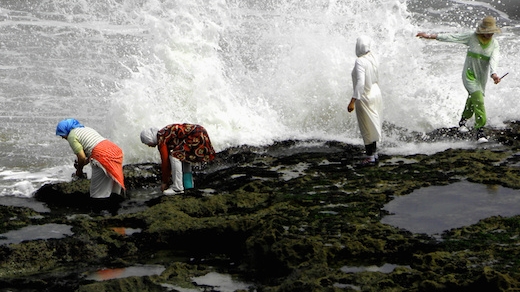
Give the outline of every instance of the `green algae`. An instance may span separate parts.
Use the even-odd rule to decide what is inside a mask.
[[[106,266],[117,267],[159,260],[167,269],[159,276],[125,278],[96,283],[69,280],[67,287],[74,291],[155,291],[165,284],[194,289],[190,278],[203,275],[215,269],[239,275],[253,282],[258,291],[433,291],[447,290],[468,291],[480,288],[495,291],[519,290],[520,216],[504,218],[498,216],[484,219],[476,224],[446,231],[440,239],[399,229],[379,222],[386,214],[381,208],[395,196],[404,196],[419,188],[435,185],[446,185],[463,180],[520,189],[520,184],[516,141],[507,142],[507,135],[497,134],[508,148],[449,149],[432,155],[413,155],[401,157],[381,156],[378,167],[359,168],[354,166],[362,148],[335,142],[324,142],[321,146],[299,150],[296,141],[281,143],[266,148],[243,147],[219,153],[219,159],[204,172],[195,173],[197,188],[213,190],[210,195],[202,191],[193,190],[182,196],[165,196],[150,200],[142,211],[114,216],[94,214],[72,218],[57,214],[43,214],[44,221],[73,225],[74,234],[66,239],[27,242],[1,247],[0,252],[0,279],[5,284],[22,287],[49,280],[33,276],[39,273]],[[124,167],[131,187],[145,188],[158,183],[158,168],[153,165]],[[28,218],[38,214],[15,209],[2,209],[5,218],[20,218],[7,227],[13,229],[32,223]],[[54,193],[84,194],[86,181],[48,185]],[[379,265],[385,263],[398,265],[392,272],[366,271],[351,273],[341,271],[341,267]],[[140,232],[127,236],[113,231],[114,226],[139,228]],[[165,251],[180,254],[178,258],[170,259],[160,256]],[[514,141],[516,124],[509,134]],[[23,281],[15,280],[29,275],[34,277]],[[297,171],[288,176],[287,170]]]
[[[29,208],[20,207],[4,206],[0,206],[1,221],[0,228],[0,233],[4,233],[10,230],[18,229],[26,226],[32,223],[34,220],[33,218],[38,217],[39,213]]]

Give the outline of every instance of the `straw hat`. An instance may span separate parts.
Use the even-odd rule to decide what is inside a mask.
[[[486,16],[482,21],[476,31],[477,34],[486,34],[501,33],[501,29],[496,26],[496,22],[495,18],[491,16]]]

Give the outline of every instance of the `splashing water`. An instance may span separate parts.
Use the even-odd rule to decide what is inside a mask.
[[[487,86],[487,108],[490,126],[500,127],[503,121],[516,118],[518,104],[513,102],[517,88],[515,68],[519,67],[517,55],[517,22],[487,5],[467,1],[341,0],[288,1],[274,0],[253,1],[223,0],[166,1],[44,0],[32,4],[11,0],[0,3],[0,75],[0,121],[0,191],[2,195],[29,192],[45,181],[70,179],[74,157],[66,142],[54,135],[55,125],[63,118],[74,117],[121,146],[125,153],[125,164],[158,160],[157,151],[140,143],[139,132],[148,126],[161,127],[171,123],[197,123],[206,127],[217,151],[239,145],[267,145],[277,140],[310,138],[342,141],[357,144],[362,144],[355,116],[346,111],[352,92],[351,71],[354,64],[356,38],[364,33],[374,39],[376,53],[381,61],[380,76],[384,102],[383,120],[387,126],[381,150],[393,153],[426,152],[449,146],[429,145],[414,148],[414,143],[400,141],[404,131],[427,132],[437,128],[454,126],[459,119],[466,96],[460,77],[465,48],[461,46],[416,39],[414,34],[421,30],[440,32],[472,30],[483,14],[498,13],[500,26],[508,26],[498,38],[502,49],[501,71],[511,73],[499,86]]]

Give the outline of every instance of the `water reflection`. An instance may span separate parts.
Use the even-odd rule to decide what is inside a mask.
[[[42,213],[46,213],[50,212],[50,210],[44,203],[37,201],[33,198],[29,198],[12,196],[0,196],[0,205],[6,206],[21,207],[25,207],[30,208],[37,212]]]
[[[135,228],[121,227],[111,227],[110,229],[119,234],[125,236],[130,236],[136,233],[140,233],[143,231],[139,228]]]
[[[104,269],[88,274],[86,277],[87,280],[104,281],[106,280],[117,279],[136,276],[136,277],[140,277],[156,275],[160,275],[165,269],[165,267],[160,265],[137,265],[131,267],[108,269]]]
[[[383,208],[392,214],[384,217],[380,222],[408,230],[415,233],[439,234],[446,230],[474,224],[482,219],[498,215],[508,217],[520,214],[520,191],[495,185],[485,185],[465,181],[443,186],[435,186],[419,189],[408,195],[396,197]]]
[[[366,272],[364,271],[371,272],[379,272],[387,274],[392,272],[399,266],[392,264],[386,263],[385,265],[379,266],[371,265],[373,266],[343,266],[340,270],[343,272],[347,273],[351,273]]]
[[[211,272],[203,276],[192,278],[192,280],[199,286],[212,287],[214,290],[211,291],[230,292],[240,290],[248,291],[251,284],[246,283],[238,281],[232,278],[231,275],[226,274],[222,274],[214,272]]]
[[[72,226],[61,224],[56,224],[52,223],[50,224],[38,225],[34,225],[25,227],[18,230],[12,230],[0,235],[0,244],[5,244],[20,243],[26,240],[49,239],[56,239],[65,237],[67,235],[72,235],[73,233],[71,230]]]

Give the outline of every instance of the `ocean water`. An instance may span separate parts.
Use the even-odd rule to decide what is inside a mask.
[[[240,145],[260,146],[287,139],[327,139],[362,145],[355,115],[347,113],[346,109],[352,93],[351,72],[355,59],[354,49],[357,36],[364,34],[375,39],[375,51],[381,62],[381,86],[384,96],[385,136],[379,150],[391,154],[431,153],[451,147],[473,147],[471,140],[452,143],[422,143],[401,139],[412,131],[427,132],[437,128],[454,126],[459,119],[466,96],[460,77],[466,47],[414,38],[417,31],[454,32],[474,30],[479,20],[488,14],[497,17],[503,33],[496,36],[501,43],[502,57],[499,73],[510,73],[498,86],[488,82],[487,96],[488,126],[502,127],[504,121],[520,118],[518,100],[520,9],[516,0],[370,0],[243,0],[197,0],[187,1],[165,0],[1,0],[0,9],[0,195],[30,197],[43,183],[70,180],[75,157],[65,141],[55,135],[55,126],[61,119],[74,117],[121,146],[125,153],[125,163],[158,161],[157,151],[140,143],[139,132],[148,126],[161,127],[171,123],[197,123],[206,127],[217,151]]]

